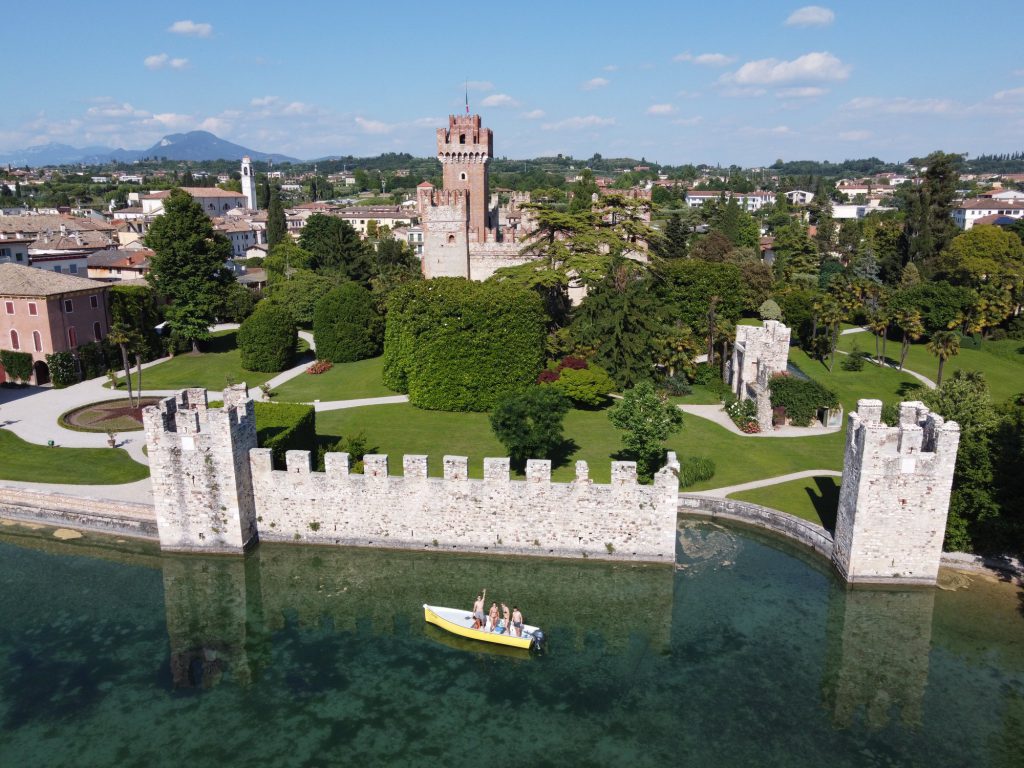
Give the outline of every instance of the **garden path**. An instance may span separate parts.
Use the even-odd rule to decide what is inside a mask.
[[[694,495],[705,496],[719,498],[725,498],[731,494],[801,479],[820,476],[842,477],[841,471],[819,469],[817,470],[807,470],[755,481],[691,493]]]
[[[696,404],[692,405],[682,404],[677,406],[682,411],[711,421],[723,427],[732,433],[746,437],[772,438],[777,437],[809,437],[829,434],[840,431],[844,428],[844,425],[829,427],[816,426],[806,427],[797,427],[788,425],[777,427],[771,433],[744,433],[731,419],[720,404]]]

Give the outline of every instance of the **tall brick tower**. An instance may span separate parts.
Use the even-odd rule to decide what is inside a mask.
[[[493,153],[493,138],[491,129],[482,127],[480,115],[450,115],[448,128],[437,129],[438,158],[443,167],[443,186],[445,190],[461,190],[468,193],[468,242],[485,242],[488,227],[489,177],[488,166]]]

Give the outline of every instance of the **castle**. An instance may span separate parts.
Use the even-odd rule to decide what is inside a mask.
[[[423,231],[422,271],[425,277],[461,277],[483,281],[501,267],[514,266],[529,261],[529,257],[520,255],[524,238],[532,229],[532,222],[521,204],[529,202],[529,193],[511,192],[508,206],[500,206],[498,196],[490,194],[488,166],[493,155],[493,135],[491,129],[483,127],[480,115],[450,115],[448,127],[437,129],[437,152],[443,171],[443,188],[438,190],[430,182],[422,182],[417,189],[418,211]]]
[[[356,546],[675,562],[680,464],[672,452],[650,486],[638,485],[636,462],[612,461],[610,485],[592,482],[587,462],[577,461],[574,482],[552,483],[550,460],[528,460],[525,481],[511,481],[508,458],[484,458],[482,480],[470,479],[467,457],[444,456],[442,478],[428,477],[426,455],[403,456],[401,477],[390,473],[387,455],[365,455],[363,474],[350,474],[348,454],[326,453],[325,472],[313,472],[309,451],[287,451],[285,470],[274,469],[270,450],[257,447],[254,405],[244,384],[225,389],[222,408],[209,408],[206,390],[187,390],[143,410],[160,542],[164,550],[239,553],[258,539]],[[881,423],[882,402],[862,399],[848,418],[843,480],[834,535],[818,528],[837,571],[849,583],[933,585],[937,578],[960,429],[917,402],[901,403],[897,427]]]

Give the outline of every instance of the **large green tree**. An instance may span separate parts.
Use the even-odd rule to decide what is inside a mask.
[[[164,213],[153,221],[145,237],[145,244],[154,251],[147,280],[169,303],[167,317],[175,334],[191,343],[194,351],[198,351],[198,342],[208,338],[210,324],[214,322],[218,310],[223,304],[232,275],[225,265],[231,254],[230,242],[213,229],[212,223],[200,206],[188,193],[175,188],[164,201]]]
[[[317,303],[313,321],[313,330],[318,359],[328,360],[337,363],[354,361],[376,356],[380,351],[383,327],[382,319],[376,309],[373,297],[369,290],[353,282],[346,282],[330,291]]]
[[[271,248],[279,244],[288,237],[286,220],[278,188],[274,187],[270,190],[269,197],[267,228],[267,244]]]
[[[500,400],[490,415],[490,424],[495,435],[508,451],[512,464],[521,468],[529,458],[550,459],[565,442],[563,434],[563,419],[569,408],[569,400],[553,387],[543,386],[533,386],[521,392],[511,393]]]
[[[902,248],[905,261],[927,261],[937,256],[958,232],[951,216],[959,179],[960,155],[934,152],[919,162],[927,166],[921,184],[910,188],[901,194],[905,215]]]
[[[995,226],[977,226],[953,238],[939,256],[937,266],[941,274],[954,284],[978,288],[984,285],[991,285],[1014,290],[1024,282],[1024,246],[1016,234]]]
[[[313,256],[313,270],[323,273],[331,273],[341,278],[368,285],[373,273],[371,246],[361,240],[358,234],[351,224],[337,217],[320,214],[314,214],[308,218],[300,234],[299,245]]]
[[[683,425],[682,413],[678,408],[656,393],[652,383],[645,381],[624,393],[624,398],[609,411],[609,419],[613,425],[624,431],[622,438],[624,449],[637,461],[638,475],[642,481],[649,481],[661,465],[665,452],[664,444],[670,435],[680,430]]]

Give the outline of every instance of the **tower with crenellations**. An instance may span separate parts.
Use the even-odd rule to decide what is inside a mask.
[[[466,193],[467,203],[467,228],[471,241],[485,242],[487,229],[492,228],[489,218],[489,165],[493,152],[493,135],[491,129],[483,127],[480,115],[450,115],[448,127],[437,129],[437,145],[438,159],[442,165],[442,178],[445,191],[462,191]]]
[[[882,421],[882,401],[859,399],[857,411],[848,415],[843,475],[834,534],[833,563],[849,583],[935,584],[938,574],[960,434],[959,425],[931,412],[921,402],[902,402],[899,407],[899,425],[890,427]]]

